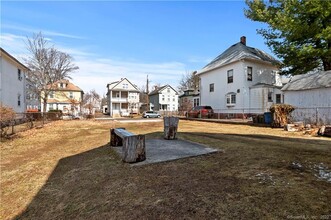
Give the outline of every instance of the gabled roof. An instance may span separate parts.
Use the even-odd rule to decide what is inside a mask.
[[[121,78],[121,80],[119,81],[112,82],[107,84],[107,86],[108,90],[112,90],[113,89],[119,84],[125,80],[129,82],[138,92],[139,90],[136,85],[132,84],[127,78]]]
[[[26,70],[29,70],[29,68],[25,66],[25,65],[20,62],[14,57],[2,48],[0,46],[0,56],[6,55],[4,56],[8,57],[6,58],[9,59],[16,63],[20,66],[22,66],[20,67]]]
[[[72,83],[68,80],[60,80],[56,82],[51,85],[48,85],[48,88],[54,91],[75,91],[82,92],[84,91],[77,86]],[[59,87],[59,83],[63,83],[66,84],[66,87],[64,88]]]
[[[280,90],[285,91],[292,91],[305,90],[323,88],[331,88],[331,70],[327,71],[321,71],[314,73],[307,74],[301,75],[297,75],[291,78],[291,80]]]
[[[177,95],[179,93],[169,85],[168,84],[157,88],[148,94],[149,96],[161,93],[163,89],[168,88],[166,87],[170,87],[173,91],[175,91]]]
[[[252,47],[246,46],[246,39],[245,42],[240,42],[235,44],[230,47],[204,67],[203,69],[198,72],[198,74],[201,74],[209,71],[237,61],[244,59],[248,59],[265,62],[274,65],[281,62],[270,55],[263,51]]]

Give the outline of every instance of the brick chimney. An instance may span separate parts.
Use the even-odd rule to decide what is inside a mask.
[[[240,42],[246,46],[246,38],[247,37],[243,36],[240,38]]]

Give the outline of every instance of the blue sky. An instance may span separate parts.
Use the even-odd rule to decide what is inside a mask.
[[[230,46],[238,42],[241,36],[247,36],[247,45],[261,49],[272,55],[261,36],[256,34],[256,29],[266,26],[260,23],[251,21],[245,18],[243,10],[246,7],[244,1],[120,1],[1,1],[1,47],[21,61],[27,52],[24,41],[33,34],[41,31],[46,38],[59,49],[72,55],[75,63],[80,67],[79,71],[72,74],[73,82],[85,91],[95,89],[101,95],[105,93],[107,83],[126,77],[140,88],[145,85],[147,73],[151,81],[151,85],[156,84],[177,86],[183,74],[200,69]]]

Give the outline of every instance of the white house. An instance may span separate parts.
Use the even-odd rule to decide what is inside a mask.
[[[270,55],[258,49],[246,45],[246,37],[240,37],[240,42],[233,45],[218,56],[198,72],[200,79],[200,105],[211,105],[215,112],[220,113],[221,116],[229,118],[234,117],[241,117],[253,114],[260,114],[269,111],[270,106],[275,103],[283,103],[283,97],[280,89],[282,85],[281,79],[278,73],[277,65],[279,62]]]
[[[156,87],[153,91],[149,93],[149,100],[151,104],[151,108],[156,111],[178,111],[178,94],[176,90],[174,89],[169,85],[164,86],[157,88]]]
[[[25,75],[28,70],[28,68],[7,52],[4,49],[0,48],[0,105],[11,107],[16,113],[20,113],[25,112],[26,108],[26,103],[25,99],[26,93],[26,79]]]
[[[305,123],[330,124],[331,122],[331,71],[319,71],[319,72],[301,75],[297,75],[292,77],[288,84],[285,85],[282,89],[284,96],[284,103],[292,105],[296,108],[292,115],[294,120],[307,122]]]
[[[130,113],[137,114],[139,110],[139,92],[138,88],[127,79],[123,77],[120,81],[112,82],[108,84],[107,83],[107,87],[108,93],[107,91],[108,107],[108,112],[112,117],[117,116],[126,116],[130,114]]]

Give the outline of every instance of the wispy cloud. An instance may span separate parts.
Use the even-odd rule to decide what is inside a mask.
[[[57,48],[72,55],[74,59],[74,63],[79,67],[78,71],[72,74],[73,82],[78,86],[85,91],[89,91],[94,89],[101,95],[106,93],[106,85],[111,82],[120,80],[122,78],[128,78],[132,83],[136,84],[140,88],[146,84],[146,77],[148,74],[151,81],[151,85],[159,83],[163,85],[165,84],[169,84],[175,88],[183,74],[187,69],[184,63],[174,61],[170,62],[143,62],[135,60],[131,58],[124,60],[115,59],[110,57],[105,57],[101,58],[97,55],[81,48],[70,48],[60,45]],[[7,33],[3,33],[1,36],[1,41],[2,47],[18,59],[24,63],[23,59],[28,56],[25,43],[24,44],[25,37]]]
[[[150,63],[126,61],[120,61],[112,59],[94,59],[92,57],[89,59],[79,59],[76,63],[80,68],[79,72],[73,75],[74,81],[83,88],[87,90],[96,89],[101,94],[106,93],[106,85],[111,82],[120,80],[122,78],[128,78],[133,83],[141,87],[145,85],[147,76],[148,74],[151,81],[151,85],[159,83],[162,84],[169,84],[176,87],[179,81],[181,76],[185,71],[185,65],[179,62],[157,63]]]
[[[29,27],[20,26],[16,25],[2,24],[2,29],[7,29],[16,30],[29,33],[38,33],[42,30],[40,29]],[[85,39],[84,37],[68,34],[64,33],[56,32],[48,30],[44,30],[43,28],[42,33],[45,35],[51,36],[62,37],[76,39]]]

